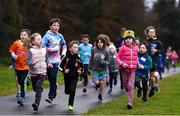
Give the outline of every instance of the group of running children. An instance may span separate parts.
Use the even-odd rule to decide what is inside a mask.
[[[56,97],[57,91],[57,74],[59,69],[63,74],[64,78],[65,90],[65,94],[69,95],[68,106],[68,111],[73,111],[74,100],[75,96],[78,79],[79,76],[82,76],[84,80],[83,83],[84,84],[83,93],[87,93],[88,78],[88,74],[91,73],[89,70],[92,70],[92,79],[93,85],[95,89],[99,91],[98,98],[99,101],[103,101],[103,92],[106,81],[109,83],[109,87],[108,94],[111,94],[113,86],[117,84],[117,78],[119,74],[121,81],[121,87],[124,91],[128,92],[128,101],[127,108],[132,110],[133,106],[134,87],[138,87],[137,96],[140,97],[143,91],[142,100],[147,102],[148,83],[150,86],[150,91],[148,95],[149,97],[153,96],[158,89],[158,64],[159,56],[164,53],[163,48],[161,41],[157,39],[155,29],[153,26],[149,26],[145,29],[145,33],[147,38],[147,42],[135,42],[135,33],[131,30],[125,30],[122,35],[123,41],[117,51],[116,48],[110,40],[109,36],[102,34],[98,35],[94,44],[95,45],[89,44],[89,36],[86,34],[82,35],[81,43],[75,40],[71,41],[67,44],[62,34],[58,32],[61,24],[61,20],[57,18],[52,18],[49,22],[49,26],[50,28],[43,37],[38,33],[34,33],[30,36],[30,30],[26,29],[21,30],[20,35],[20,39],[14,42],[10,48],[10,52],[12,57],[14,61],[14,68],[16,73],[17,81],[20,87],[20,91],[17,97],[17,103],[24,106],[25,98],[25,81],[28,75],[31,78],[32,86],[35,93],[35,100],[32,105],[33,111],[38,111],[39,106],[43,89],[42,85],[44,80],[47,79],[49,82],[50,87],[48,96],[45,100],[49,103],[53,103],[53,101]]]

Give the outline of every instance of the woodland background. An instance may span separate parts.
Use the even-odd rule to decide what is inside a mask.
[[[13,41],[19,38],[19,33],[22,28],[27,28],[34,32],[40,32],[43,36],[49,28],[48,22],[50,18],[57,17],[62,20],[62,24],[60,29],[60,33],[62,33],[67,41],[74,39],[80,39],[80,35],[85,33],[89,34],[91,38],[91,42],[93,42],[97,35],[101,33],[108,34],[113,42],[119,35],[119,31],[122,27],[126,27],[128,29],[134,30],[136,34],[140,39],[144,39],[144,29],[149,25],[154,25],[157,29],[157,33],[158,37],[162,40],[165,47],[172,46],[175,50],[180,51],[180,32],[180,4],[175,5],[175,0],[158,0],[154,5],[153,9],[147,10],[144,4],[144,0],[0,0],[0,58],[9,57],[9,48]]]

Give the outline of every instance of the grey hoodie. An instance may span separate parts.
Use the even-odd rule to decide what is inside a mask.
[[[99,49],[101,48],[94,48],[92,51],[92,53],[90,63],[92,64],[90,64],[92,67],[93,71],[107,71],[107,66],[109,63],[109,54],[107,49],[105,48]]]

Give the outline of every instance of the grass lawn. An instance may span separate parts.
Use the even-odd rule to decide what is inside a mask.
[[[0,65],[0,96],[10,95],[11,94],[15,94],[16,92],[16,80],[14,76],[14,73],[12,69],[10,71],[7,66]],[[61,73],[58,73],[58,84],[62,84],[63,83],[63,79]],[[42,85],[46,88],[50,86],[49,85],[48,81],[44,81],[44,85]],[[27,90],[30,91],[32,90],[32,88],[30,85]]]
[[[134,98],[133,109],[132,110],[128,110],[126,106],[127,104],[127,94],[124,95],[116,99],[111,102],[107,103],[97,106],[92,109],[91,109],[84,115],[180,115],[180,73],[175,75],[174,75],[159,81],[159,85],[161,90],[152,97],[150,99],[149,97],[147,102],[142,102],[142,99],[136,97],[136,91],[135,94]]]

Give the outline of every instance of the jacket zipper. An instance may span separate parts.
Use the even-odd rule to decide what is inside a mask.
[[[130,50],[131,56],[130,66],[132,69],[132,49]]]

